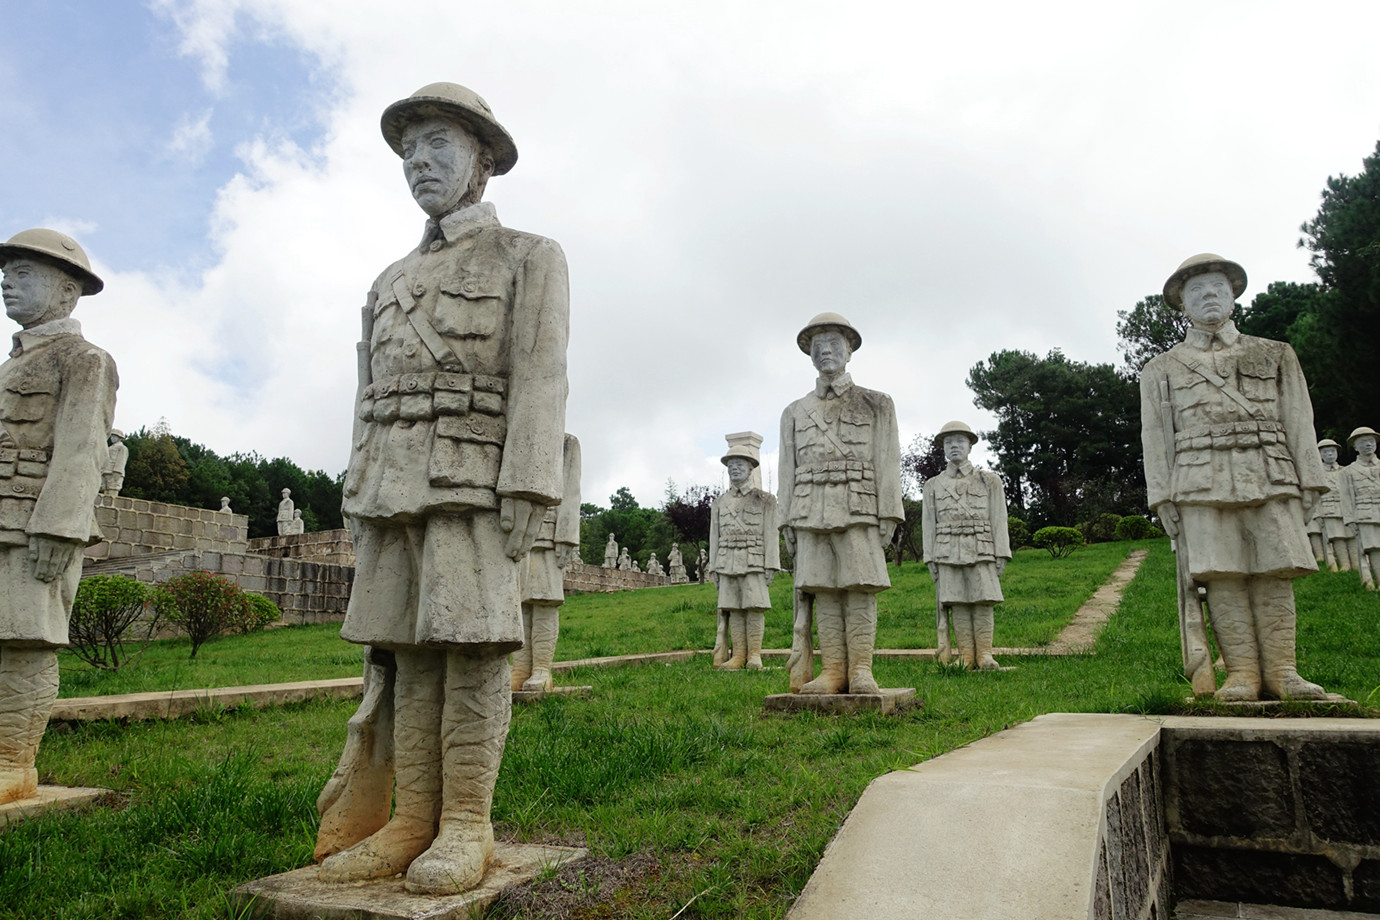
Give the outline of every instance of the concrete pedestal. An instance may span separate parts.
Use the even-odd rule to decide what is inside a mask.
[[[809,711],[829,713],[852,713],[869,711],[888,714],[914,708],[920,705],[914,688],[885,688],[874,694],[797,694],[791,693],[770,695],[765,698],[765,710],[770,711]]]
[[[111,790],[101,788],[40,785],[35,796],[25,799],[0,804],[0,829],[43,814],[85,807]]]
[[[551,696],[581,698],[589,696],[592,691],[592,686],[568,686],[562,687],[558,686],[550,690],[527,691],[523,690],[512,691],[512,701],[513,705],[533,703]]]

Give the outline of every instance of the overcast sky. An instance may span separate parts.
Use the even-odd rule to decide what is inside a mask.
[[[990,428],[964,383],[969,368],[998,349],[1062,350],[1074,360],[1117,363],[1115,313],[1158,289],[1182,259],[1208,249],[1242,262],[1251,277],[1246,302],[1271,281],[1313,281],[1297,228],[1314,214],[1327,176],[1356,173],[1380,136],[1379,3],[1138,3],[598,2],[377,3],[360,0],[48,0],[6,5],[0,73],[0,240],[32,225],[64,229],[84,244],[107,288],[77,308],[88,338],[112,352],[121,370],[116,426],[132,430],[166,417],[174,432],[224,453],[253,450],[337,474],[347,462],[360,306],[375,275],[418,242],[424,221],[377,126],[383,107],[434,80],[459,81],[483,95],[518,143],[519,163],[487,188],[504,224],[557,239],[569,259],[571,291],[569,430],[583,442],[585,500],[602,504],[623,484],[645,505],[660,505],[666,483],[722,485],[723,434],[750,429],[764,434],[764,477],[773,488],[780,411],[815,379],[795,334],[818,311],[844,313],[865,338],[849,369],[857,382],[895,397],[903,443],[954,418]]]

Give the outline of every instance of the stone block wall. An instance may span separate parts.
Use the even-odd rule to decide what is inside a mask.
[[[1172,900],[1170,852],[1161,792],[1160,755],[1152,749],[1107,798],[1098,850],[1092,909],[1093,920],[1169,920]]]
[[[353,566],[355,561],[351,535],[347,528],[309,533],[272,536],[248,540],[248,552],[278,558],[288,558],[303,561]]]
[[[603,593],[667,585],[671,584],[670,576],[625,571],[572,562],[564,570],[563,586],[566,593]]]
[[[177,550],[201,550],[219,552],[245,553],[247,545],[248,516],[124,497],[100,495],[96,503],[96,518],[106,539],[84,550],[88,563]]]
[[[1179,897],[1270,904],[1289,907],[1372,913],[1380,912],[1380,726],[1361,720],[1322,719],[1302,720],[1221,719],[1190,732],[1168,729],[1164,742],[1166,812],[1173,853],[1176,893]]]
[[[342,621],[347,607],[354,571],[353,567],[270,557],[255,554],[192,550],[158,553],[85,564],[83,575],[120,574],[151,584],[191,571],[206,571],[222,575],[248,591],[265,595],[281,608],[283,626]]]

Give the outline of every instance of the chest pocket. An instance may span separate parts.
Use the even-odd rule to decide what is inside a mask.
[[[506,285],[491,272],[466,272],[446,279],[440,284],[434,325],[441,334],[464,337],[488,337],[493,335],[498,329]]]
[[[1209,381],[1195,373],[1190,373],[1184,382],[1174,382],[1173,403],[1180,411],[1191,410],[1203,405],[1210,401],[1214,394],[1215,388]]]
[[[1254,402],[1273,402],[1278,396],[1278,363],[1268,357],[1254,360],[1242,360],[1238,367],[1241,393]]]
[[[44,379],[38,375],[29,374],[6,382],[4,398],[0,403],[0,417],[6,421],[21,422],[34,422],[42,420],[50,411],[57,388],[57,381]]]
[[[866,445],[872,442],[872,414],[861,407],[851,407],[846,408],[841,412],[839,430],[840,439],[847,445]]]

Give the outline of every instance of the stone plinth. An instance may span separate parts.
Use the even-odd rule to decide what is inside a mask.
[[[39,785],[37,794],[31,798],[0,804],[0,829],[44,814],[80,808],[90,804],[111,790],[91,787],[70,787],[47,785]]]
[[[513,705],[534,703],[549,697],[558,697],[581,698],[588,697],[592,691],[592,686],[567,686],[565,687],[555,687],[550,690],[527,691],[523,690],[512,691],[512,701]]]
[[[247,545],[248,516],[219,511],[109,495],[99,495],[95,503],[96,517],[105,539],[84,549],[87,563],[176,550],[195,550],[244,553]]]
[[[572,562],[564,570],[564,590],[567,594],[574,593],[604,593],[650,587],[657,587],[671,584],[669,576],[618,570]]]
[[[898,712],[919,706],[914,688],[884,688],[875,694],[797,694],[791,693],[770,695],[765,698],[765,708],[769,711],[810,711],[828,713],[879,712],[883,714]]]
[[[407,892],[402,877],[350,884],[329,884],[318,881],[316,865],[264,878],[237,887],[231,895],[239,908],[253,901],[252,916],[264,920],[453,920],[478,916],[505,888],[531,880],[539,873],[583,858],[587,853],[583,849],[498,842],[495,848],[494,860],[480,886],[462,894],[444,897],[415,895]]]
[[[248,540],[248,552],[276,558],[293,559],[304,562],[322,563],[353,567],[355,559],[351,535],[349,529],[337,529],[310,533],[277,535]]]
[[[296,703],[314,699],[357,699],[362,693],[362,678],[353,677],[277,684],[151,692],[57,699],[52,710],[51,719],[59,721],[90,721],[104,719],[128,719],[133,721],[176,718],[205,709],[233,708],[243,705],[258,708]]]

